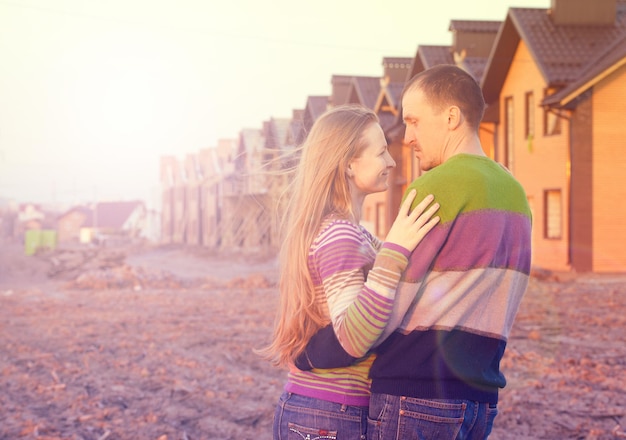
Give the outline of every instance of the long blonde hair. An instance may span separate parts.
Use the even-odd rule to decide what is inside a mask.
[[[346,171],[351,160],[359,156],[365,147],[362,134],[372,123],[378,123],[378,118],[374,112],[362,106],[345,105],[330,109],[316,120],[302,147],[300,160],[289,193],[289,198],[281,227],[283,240],[279,258],[281,271],[279,280],[280,302],[272,344],[261,352],[276,365],[287,365],[303,350],[311,336],[319,329],[330,323],[325,302],[320,302],[316,295],[308,265],[309,250],[324,218],[332,214],[340,218],[353,219],[354,215]]]

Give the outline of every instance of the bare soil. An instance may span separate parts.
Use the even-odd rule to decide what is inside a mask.
[[[77,249],[49,252],[26,258],[19,244],[0,243],[0,439],[92,440],[135,439],[171,440],[196,439],[270,439],[274,406],[284,384],[285,372],[272,367],[252,351],[268,342],[277,303],[277,267],[274,255],[217,254],[199,248],[137,246],[113,249]],[[578,275],[536,272],[522,306],[502,365],[509,383],[502,393],[492,439],[605,439],[626,438],[626,274]]]

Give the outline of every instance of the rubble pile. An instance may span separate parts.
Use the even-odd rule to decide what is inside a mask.
[[[65,284],[65,288],[83,290],[131,289],[137,291],[148,288],[167,289],[177,289],[193,287],[198,285],[201,281],[191,280],[187,280],[177,277],[171,273],[164,271],[149,271],[141,267],[134,267],[124,264],[120,266],[103,269],[86,271]]]
[[[125,253],[119,250],[98,248],[70,248],[66,249],[59,249],[52,251],[41,252],[37,254],[39,258],[48,262],[50,266],[46,274],[50,278],[61,280],[72,280],[86,272],[94,270],[104,270],[117,267],[123,265],[126,257]]]
[[[94,290],[131,289],[137,291],[147,289],[180,289],[197,288],[204,289],[227,288],[249,289],[274,287],[275,283],[268,280],[265,275],[258,273],[226,280],[209,277],[192,278],[179,276],[169,271],[155,268],[147,269],[142,266],[130,265],[126,263],[126,251],[104,248],[77,248],[40,252],[37,256],[48,263],[47,277],[65,282],[64,287],[68,289],[85,290]]]

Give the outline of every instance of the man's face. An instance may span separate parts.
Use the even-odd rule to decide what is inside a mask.
[[[445,139],[448,131],[447,118],[445,112],[434,108],[427,100],[422,91],[418,88],[405,93],[402,101],[403,111],[403,119],[406,126],[404,139],[404,143],[412,147],[423,171],[431,169],[441,164],[442,160]]]

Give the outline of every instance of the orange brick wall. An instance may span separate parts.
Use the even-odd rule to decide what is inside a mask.
[[[498,157],[502,159],[505,142],[505,111],[504,98],[513,97],[514,115],[514,139],[512,172],[526,190],[533,214],[533,232],[532,236],[533,254],[533,266],[556,270],[569,270],[568,241],[568,226],[567,215],[569,211],[568,202],[568,121],[562,121],[561,135],[544,136],[544,123],[543,112],[539,105],[544,95],[545,82],[525,44],[521,40],[500,95],[500,122],[497,135]],[[549,189],[560,189],[562,193],[562,233],[560,239],[545,239],[544,191]],[[525,135],[525,94],[530,91],[534,93],[535,106],[535,137],[530,145]]]
[[[626,125],[623,120],[626,113],[626,66],[622,66],[593,88],[593,206],[588,207],[593,210],[593,270],[599,272],[626,272],[626,158],[625,154],[626,136]]]

